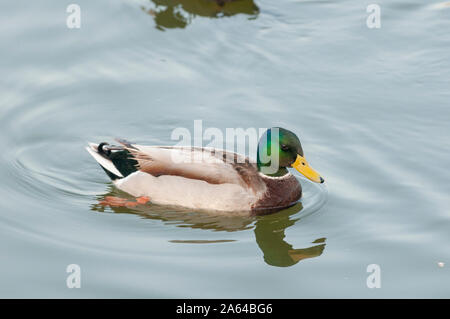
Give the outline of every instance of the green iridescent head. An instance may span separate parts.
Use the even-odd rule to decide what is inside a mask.
[[[299,138],[291,131],[279,127],[275,127],[267,130],[261,137],[258,145],[257,158],[257,163],[259,171],[268,176],[281,176],[288,173],[287,168],[289,167],[293,167],[307,178],[315,182],[323,183],[323,178],[311,168],[305,159],[302,147]]]

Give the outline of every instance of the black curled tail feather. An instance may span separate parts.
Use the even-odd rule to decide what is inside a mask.
[[[129,151],[122,147],[109,146],[109,143],[103,142],[97,146],[97,150],[98,154],[112,162],[116,169],[125,177],[137,171],[138,162],[134,159],[132,155]],[[100,165],[107,175],[113,180],[119,179],[121,178],[101,165]]]
[[[105,142],[101,142],[97,147],[97,149],[98,153],[108,158],[111,154],[111,150],[107,149],[105,151],[104,146],[110,145],[109,144]]]

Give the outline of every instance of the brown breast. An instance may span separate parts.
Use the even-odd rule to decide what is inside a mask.
[[[302,189],[300,184],[294,175],[289,174],[288,176],[281,178],[273,178],[262,176],[263,181],[266,185],[267,189],[262,198],[253,205],[252,210],[255,215],[265,214],[277,211],[292,205],[300,199],[302,195]]]

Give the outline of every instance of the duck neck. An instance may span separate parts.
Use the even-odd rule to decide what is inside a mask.
[[[286,167],[279,167],[277,171],[274,173],[268,174],[263,172],[262,169],[263,167],[267,167],[270,165],[262,165],[262,164],[258,162],[257,164],[258,170],[261,174],[272,177],[280,177],[285,175],[289,173],[289,172]]]
[[[278,177],[283,176],[289,173],[289,171],[285,168],[287,167],[278,167],[278,169],[275,173],[271,173],[269,174],[262,171],[266,171],[262,168],[266,167],[266,168],[270,167],[270,163],[262,163],[260,160],[260,153],[261,151],[265,153],[266,153],[265,148],[266,150],[267,146],[261,147],[261,142],[258,146],[257,153],[257,167],[259,172],[264,175],[274,177]],[[270,157],[270,152],[269,155]]]

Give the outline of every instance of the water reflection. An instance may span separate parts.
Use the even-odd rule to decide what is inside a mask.
[[[262,216],[223,215],[215,213],[201,212],[192,211],[178,208],[170,208],[152,204],[140,205],[132,208],[124,207],[110,207],[106,208],[99,204],[92,205],[91,209],[95,211],[102,212],[111,210],[116,213],[127,213],[136,214],[144,218],[163,221],[164,223],[181,227],[228,232],[233,232],[254,229],[255,241],[263,253],[265,262],[271,266],[286,267],[292,266],[304,259],[317,257],[321,255],[325,247],[325,238],[320,238],[313,241],[314,245],[304,248],[295,248],[285,240],[285,232],[287,228],[295,224],[300,218],[291,218],[303,209],[301,202],[297,204],[289,208],[274,214]],[[197,244],[223,243],[236,241],[228,239],[208,240],[178,240],[170,240],[174,243]],[[99,202],[103,201],[106,196],[115,196],[123,198],[134,199],[126,194],[118,190],[111,188],[109,193],[98,198]]]
[[[141,10],[154,17],[155,22],[158,29],[162,30],[170,28],[185,28],[197,16],[216,18],[231,16],[238,14],[246,14],[252,16],[249,18],[256,18],[259,12],[259,9],[253,0],[151,0],[154,4],[154,8],[148,8],[143,6]]]
[[[302,207],[300,203],[294,206],[276,214],[264,216],[260,218],[256,221],[254,230],[256,242],[264,254],[264,259],[267,264],[280,267],[288,267],[294,265],[304,259],[316,257],[321,255],[325,247],[325,242],[326,238],[319,238],[311,243],[318,244],[310,247],[295,249],[292,245],[285,241],[285,230],[297,222],[299,218],[292,219],[289,217],[300,211]]]

